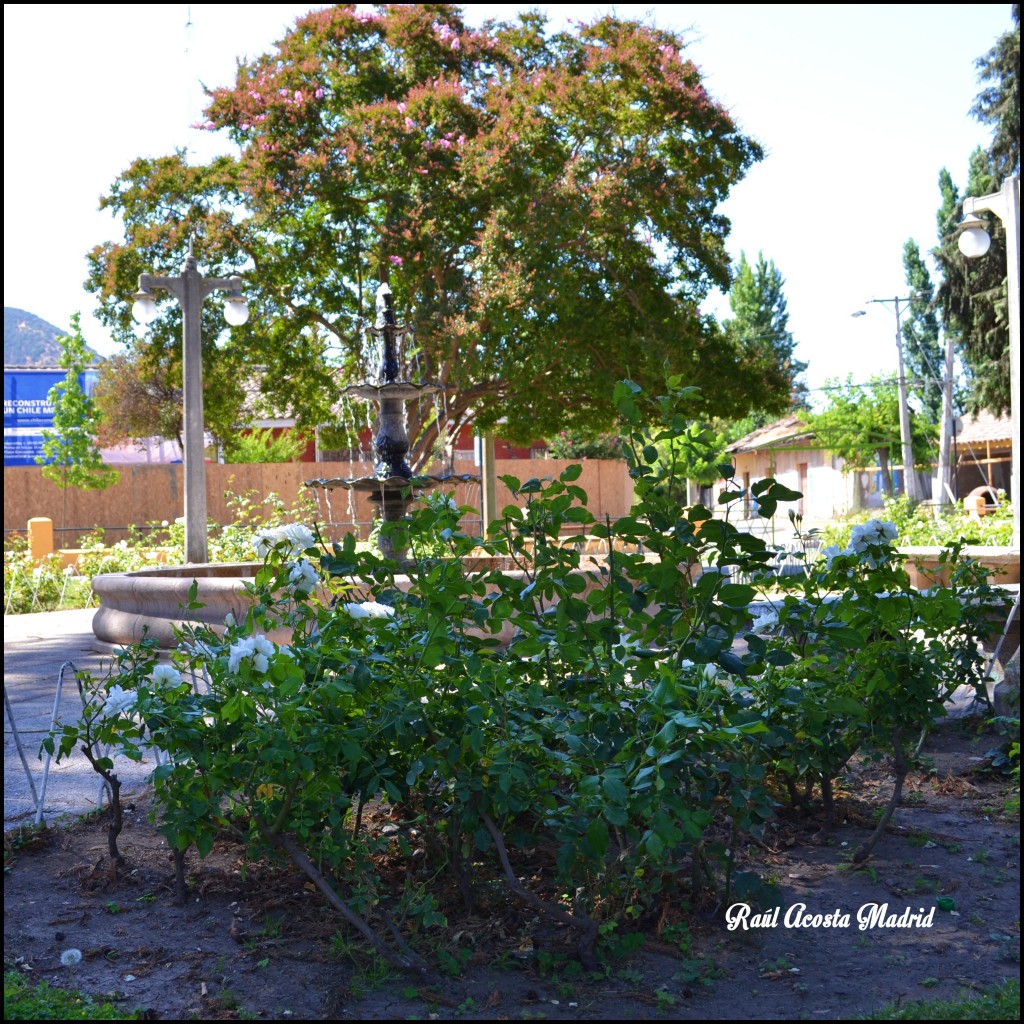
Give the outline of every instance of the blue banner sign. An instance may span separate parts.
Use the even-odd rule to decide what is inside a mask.
[[[4,466],[36,465],[43,452],[43,430],[53,430],[53,406],[48,397],[50,390],[65,379],[67,373],[59,369],[4,369]],[[86,371],[80,375],[80,384],[87,393],[91,392],[96,379],[95,371]]]

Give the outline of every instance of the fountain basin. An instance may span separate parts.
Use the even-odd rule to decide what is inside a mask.
[[[367,382],[345,386],[341,391],[341,395],[379,402],[386,399],[409,401],[437,393],[442,390],[439,384],[427,383],[418,384],[410,381],[396,381],[375,382]]]
[[[189,624],[205,624],[222,631],[229,613],[241,622],[253,600],[245,587],[256,575],[262,563],[250,562],[169,567],[99,575],[93,578],[93,589],[100,603],[91,625],[98,640],[117,646],[125,646],[150,637],[161,650],[172,650],[178,645],[176,631]],[[511,559],[478,557],[468,559],[467,570],[477,572],[498,569],[513,577],[522,577],[525,573],[515,569]],[[285,627],[268,635],[277,643],[290,643],[291,631]],[[395,586],[405,593],[413,583],[408,576],[395,576]],[[194,601],[203,607],[186,609],[193,584],[197,586]],[[352,599],[372,598],[368,590],[356,590]],[[504,646],[511,638],[511,628],[497,636]],[[331,599],[326,590],[322,590],[319,597],[326,602]]]
[[[255,577],[261,563],[226,563],[147,569],[129,572],[96,575],[92,584],[99,603],[92,625],[97,639],[119,646],[135,643],[146,637],[156,640],[158,647],[166,650],[178,646],[175,631],[190,623],[223,627],[229,613],[242,620],[251,601],[244,585]],[[204,607],[185,610],[194,581],[197,585],[196,601]]]
[[[912,586],[918,589],[926,589],[934,585],[948,586],[950,581],[950,567],[940,560],[941,548],[925,546],[901,546],[897,549],[906,559],[905,567]],[[1020,584],[1020,548],[994,546],[968,545],[963,548],[963,555],[992,572],[992,584]]]

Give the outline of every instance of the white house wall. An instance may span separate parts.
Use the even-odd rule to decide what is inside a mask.
[[[784,486],[804,493],[802,501],[783,504],[779,509],[784,515],[790,508],[803,514],[805,520],[830,520],[844,514],[851,506],[852,489],[842,471],[843,462],[823,449],[804,448],[780,451],[764,450],[734,454],[733,458],[739,483],[743,483],[749,478],[750,484],[773,475]],[[806,477],[801,481],[801,465],[806,466]]]

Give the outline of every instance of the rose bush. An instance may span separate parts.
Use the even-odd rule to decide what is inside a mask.
[[[781,791],[809,810],[816,785],[830,810],[832,781],[855,752],[889,753],[903,773],[913,738],[934,719],[952,685],[983,681],[975,640],[992,596],[980,573],[956,558],[953,588],[922,594],[910,589],[883,522],[864,527],[848,549],[811,564],[800,578],[779,577],[766,544],[703,507],[679,508],[657,445],[686,431],[686,388],[652,401],[628,381],[615,392],[636,498],[631,514],[615,523],[593,521],[574,466],[552,480],[504,478],[516,498],[489,531],[484,548],[518,569],[467,573],[463,560],[478,544],[458,530],[459,511],[442,495],[388,530],[402,530],[423,558],[403,567],[348,540],[322,555],[312,532],[295,525],[258,533],[255,543],[264,563],[249,587],[252,601],[244,620],[186,629],[168,667],[144,644],[124,651],[110,680],[95,683],[86,707],[99,710],[47,741],[64,753],[100,734],[135,756],[149,743],[167,754],[153,776],[158,817],[177,858],[180,895],[184,895],[183,851],[193,845],[205,856],[221,829],[240,836],[252,854],[288,858],[337,910],[388,958],[408,969],[423,966],[408,937],[445,925],[446,915],[481,906],[499,889],[576,931],[583,963],[595,966],[598,935],[642,915],[667,894],[767,897],[758,880],[739,870],[744,838],[770,827]],[[606,539],[609,556],[595,564],[560,539],[569,523]],[[769,479],[752,487],[762,517],[799,496]],[[758,593],[791,588],[752,623],[749,607]],[[516,869],[524,850],[541,851],[541,874]],[[391,808],[385,824],[371,809],[380,801]],[[724,509],[740,495],[728,489],[719,496]],[[291,634],[287,646],[272,640],[284,628]]]

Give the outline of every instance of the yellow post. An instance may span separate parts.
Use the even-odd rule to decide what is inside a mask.
[[[54,545],[53,523],[51,519],[46,517],[35,517],[28,520],[27,527],[30,553],[34,561],[40,562],[53,553]]]

